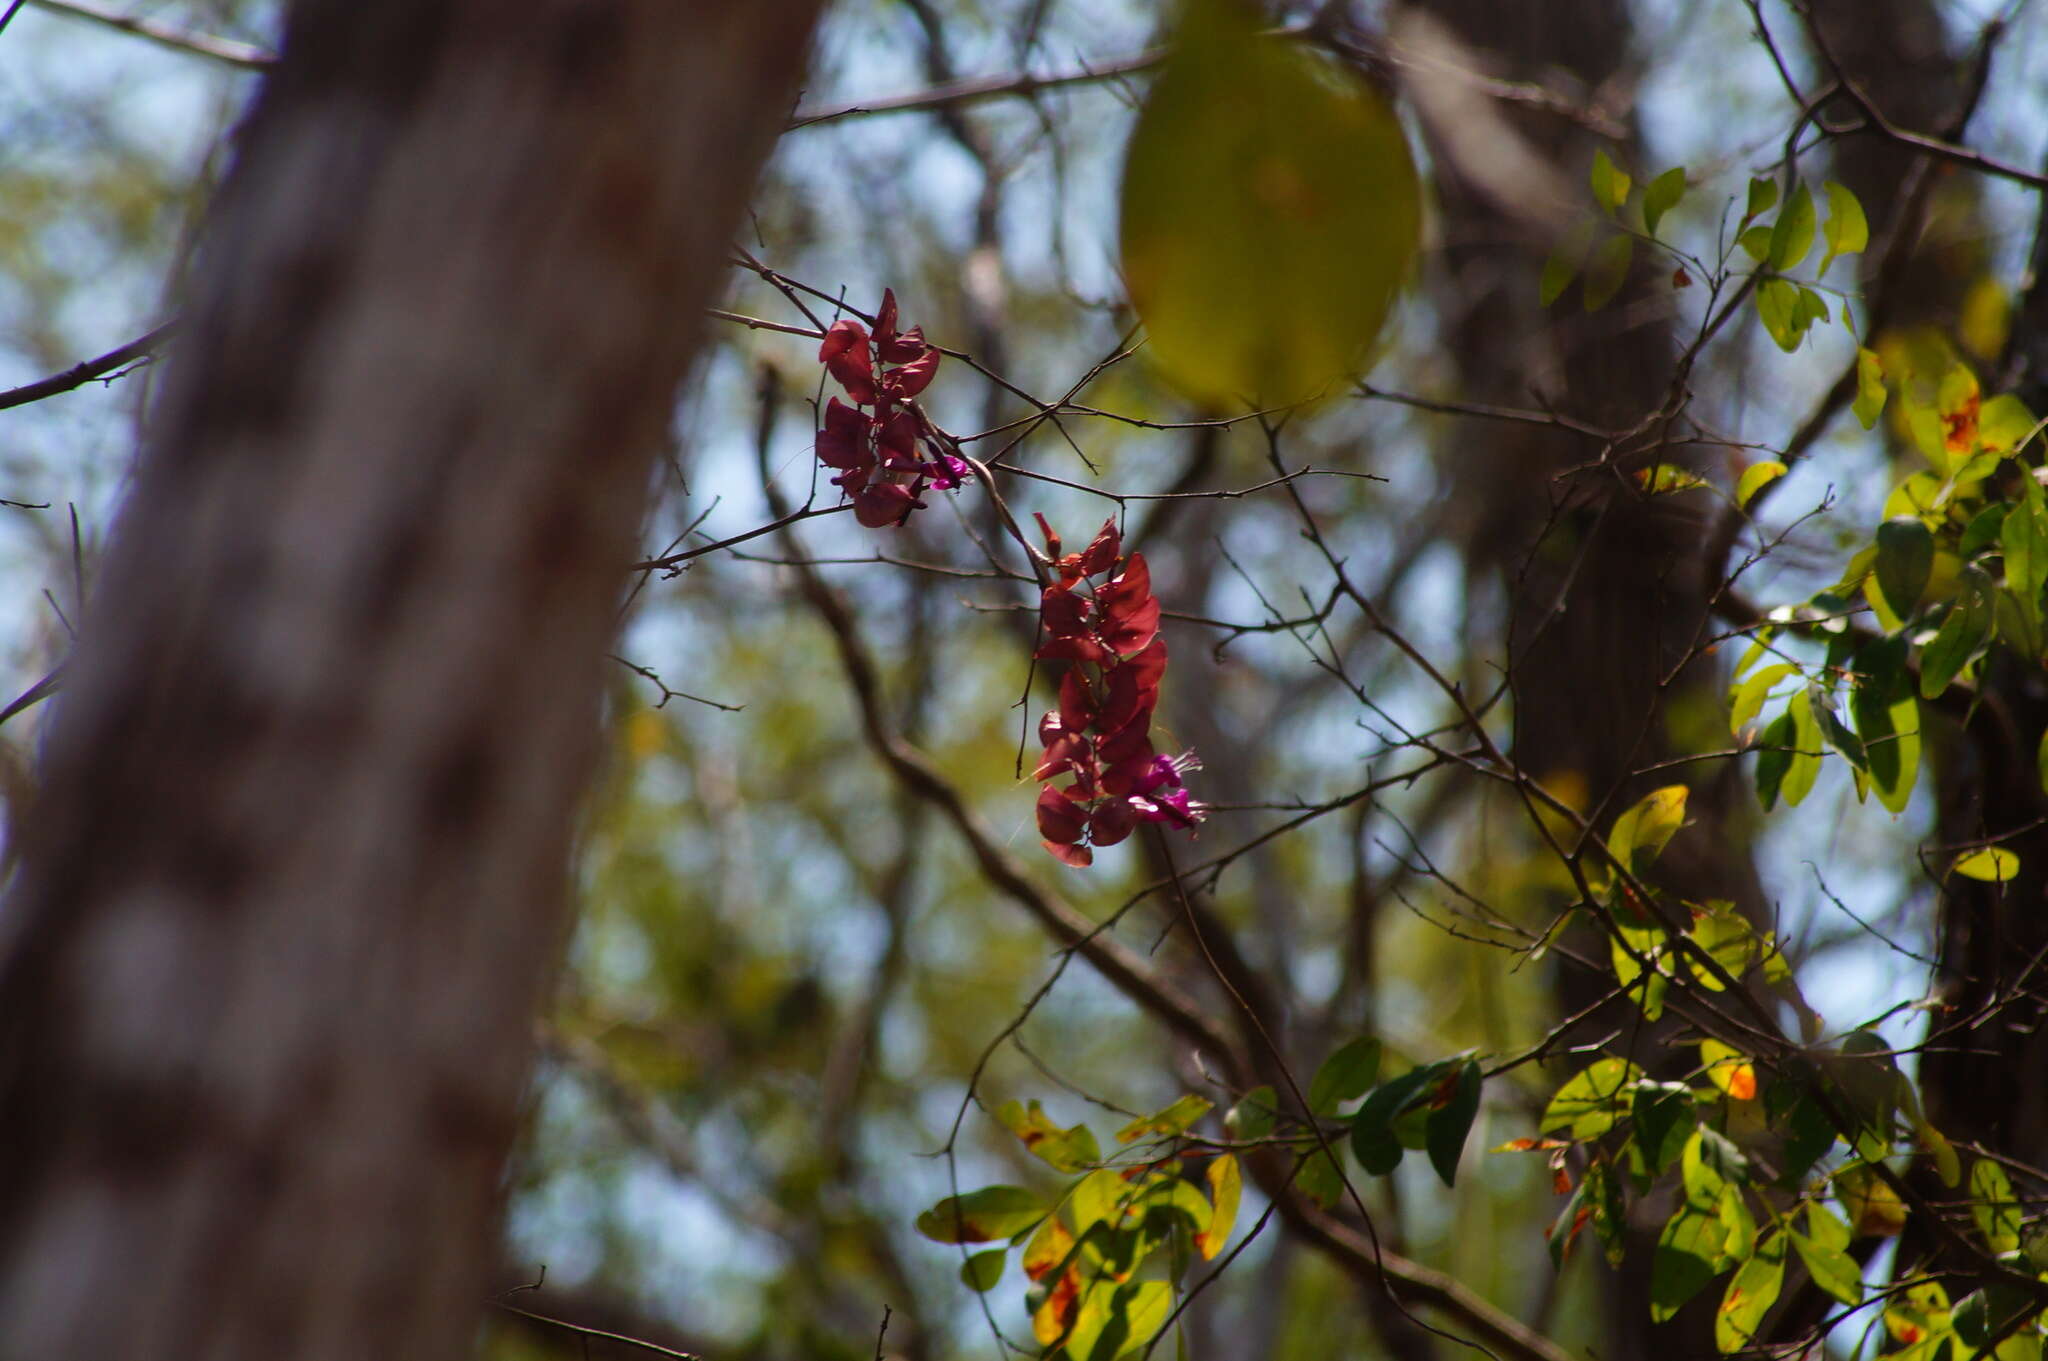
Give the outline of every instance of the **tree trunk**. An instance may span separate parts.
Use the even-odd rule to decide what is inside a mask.
[[[656,1],[300,0],[291,13],[283,61],[243,130],[237,167],[215,210],[175,367],[48,744],[44,789],[24,828],[20,869],[0,924],[0,1301],[0,1357],[444,1359],[467,1348],[492,1262],[501,1172],[531,1051],[531,1019],[563,941],[571,818],[595,747],[601,668],[656,451],[747,193],[788,107],[819,0],[700,6]]]

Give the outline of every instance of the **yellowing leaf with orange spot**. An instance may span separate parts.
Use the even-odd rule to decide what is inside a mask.
[[[1075,1240],[1058,1215],[1048,1215],[1027,1243],[1022,1260],[1023,1267],[1028,1277],[1034,1281],[1041,1280],[1061,1264],[1072,1250]]]
[[[1069,1266],[1032,1316],[1033,1337],[1042,1345],[1050,1347],[1065,1335],[1075,1313],[1081,1291],[1081,1279],[1078,1269]]]
[[[1755,1099],[1758,1089],[1755,1068],[1748,1058],[1730,1046],[1709,1039],[1701,1041],[1699,1047],[1709,1081],[1718,1089],[1733,1099],[1746,1101]]]

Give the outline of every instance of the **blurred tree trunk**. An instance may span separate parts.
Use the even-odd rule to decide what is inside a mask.
[[[551,0],[509,7],[472,0],[301,0],[213,217],[174,370],[70,677],[0,929],[0,1357],[444,1359],[468,1349],[494,1251],[500,1177],[531,1049],[532,1017],[563,939],[571,819],[595,746],[602,661],[657,449],[753,178],[787,111],[819,0],[724,6],[641,0]]]
[[[1638,249],[1630,276],[1611,301],[1589,313],[1574,286],[1547,310],[1540,304],[1539,272],[1565,229],[1592,210],[1586,172],[1598,147],[1641,176],[1651,173],[1630,141],[1618,146],[1562,115],[1498,106],[1499,130],[1433,125],[1444,236],[1436,285],[1449,351],[1467,398],[1639,434],[1607,452],[1601,440],[1558,424],[1463,422],[1449,429],[1441,458],[1467,512],[1462,526],[1473,601],[1497,600],[1512,682],[1513,754],[1521,769],[1604,824],[1650,789],[1680,779],[1692,787],[1689,830],[1657,863],[1659,885],[1686,900],[1730,899],[1755,915],[1762,897],[1748,856],[1740,768],[1636,774],[1687,746],[1685,732],[1720,719],[1718,670],[1708,661],[1678,665],[1702,640],[1713,581],[1703,548],[1712,501],[1694,494],[1645,497],[1631,475],[1655,463],[1705,470],[1696,447],[1661,442],[1670,425],[1648,420],[1670,401],[1678,366],[1670,271]],[[1482,0],[1416,0],[1411,9],[1443,23],[1471,61],[1498,78],[1542,82],[1589,109],[1627,107],[1632,16],[1628,0],[1550,0],[1507,7]],[[1603,1282],[1607,1340],[1595,1350],[1615,1361],[1711,1356],[1711,1301],[1653,1328],[1646,1305],[1655,1228],[1645,1220],[1635,1231],[1625,1265]],[[1556,976],[1561,1010],[1571,1014],[1596,1003],[1609,984],[1566,968]],[[1517,140],[1528,187],[1493,183],[1505,138]],[[1586,1019],[1583,1034],[1610,1034],[1634,1009],[1618,1003]],[[1587,930],[1578,945],[1604,960],[1605,939]],[[1661,1057],[1646,1033],[1638,1059],[1655,1070]]]

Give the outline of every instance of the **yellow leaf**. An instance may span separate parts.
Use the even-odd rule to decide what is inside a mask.
[[[1241,1172],[1235,1155],[1223,1154],[1210,1163],[1207,1173],[1213,1204],[1213,1210],[1208,1227],[1196,1235],[1196,1246],[1205,1260],[1214,1258],[1229,1238],[1238,1211],[1241,1194]]]
[[[1984,847],[1961,856],[1952,865],[1953,871],[1968,878],[1995,883],[2011,882],[2017,875],[2020,864],[2019,857],[2012,851],[1998,847]]]
[[[1120,197],[1122,260],[1130,296],[1147,329],[1152,357],[1173,385],[1203,403],[1285,404],[1316,397],[1361,368],[1417,252],[1422,200],[1416,171],[1398,120],[1383,98],[1354,73],[1301,45],[1258,37],[1254,12],[1240,0],[1188,0],[1177,41],[1140,114],[1130,140]]]

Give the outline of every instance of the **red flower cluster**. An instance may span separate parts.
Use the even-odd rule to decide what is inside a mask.
[[[926,486],[951,491],[971,474],[964,460],[939,452],[930,422],[912,400],[930,384],[940,361],[940,352],[925,342],[920,327],[897,333],[897,305],[892,292],[886,289],[872,335],[855,319],[838,320],[825,333],[818,358],[854,402],[851,407],[832,397],[815,447],[819,461],[841,473],[831,481],[851,497],[858,522],[870,528],[902,524],[924,503],[917,498]],[[929,462],[919,458],[919,443],[931,446],[934,456]]]
[[[1040,515],[1037,519],[1060,579],[1042,592],[1041,623],[1049,636],[1034,656],[1070,663],[1061,679],[1058,708],[1042,717],[1038,730],[1046,753],[1032,778],[1045,782],[1037,802],[1037,821],[1048,852],[1076,868],[1092,863],[1091,846],[1110,846],[1126,838],[1139,822],[1160,822],[1190,830],[1207,813],[1182,784],[1182,775],[1200,766],[1191,751],[1170,758],[1156,754],[1149,732],[1167,659],[1165,642],[1158,630],[1161,606],[1151,592],[1148,569],[1141,553],[1124,559],[1114,521],[1107,521],[1085,551],[1062,556],[1060,541]],[[1106,577],[1083,594],[1077,589],[1092,577]],[[1064,788],[1051,783],[1066,774],[1073,778]]]

